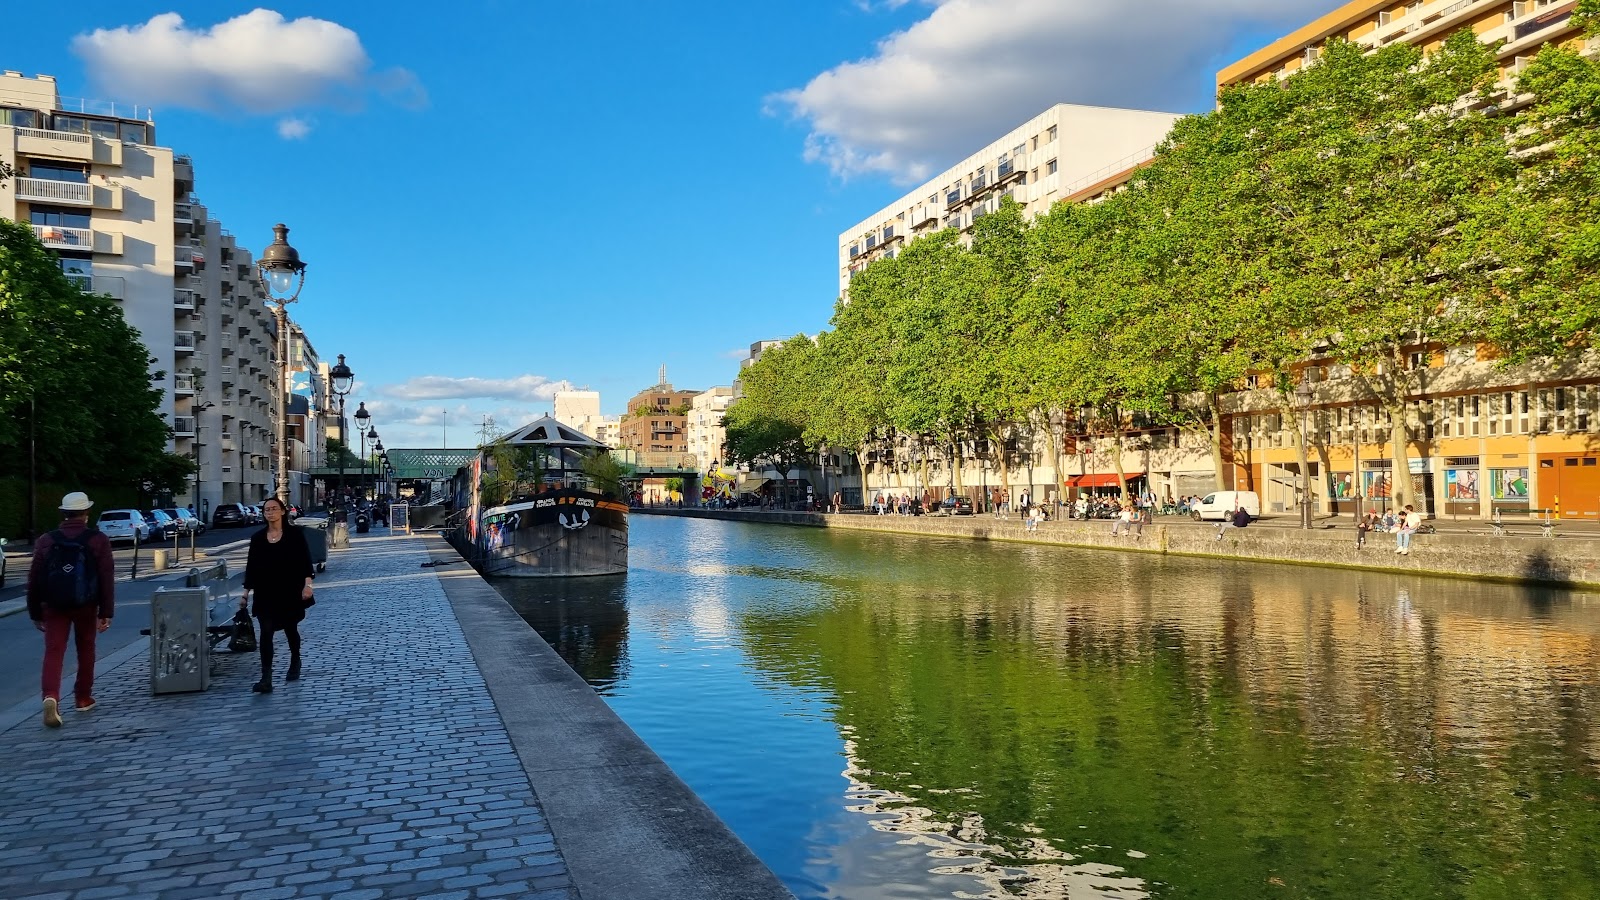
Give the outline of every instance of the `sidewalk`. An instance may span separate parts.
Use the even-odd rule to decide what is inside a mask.
[[[695,798],[672,795],[674,779],[650,784],[654,797],[635,797],[634,773],[660,763],[601,701],[495,593],[435,537],[389,537],[379,532],[333,554],[303,628],[305,665],[302,682],[282,683],[287,654],[280,638],[274,694],[251,694],[259,669],[256,655],[225,655],[207,693],[151,696],[145,641],[104,662],[95,687],[100,706],[86,716],[65,711],[63,728],[44,729],[36,701],[0,713],[0,753],[9,761],[0,792],[0,897],[337,898],[425,897],[778,897],[776,880],[728,833],[731,865],[707,862],[695,828],[618,816],[653,804],[716,818]],[[517,655],[480,668],[485,640]],[[551,766],[562,758],[600,758],[605,764]],[[558,836],[546,807],[570,825]],[[581,784],[581,800],[560,784]]]

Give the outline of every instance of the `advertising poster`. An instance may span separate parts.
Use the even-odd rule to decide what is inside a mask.
[[[1446,471],[1446,481],[1447,499],[1451,502],[1477,502],[1480,498],[1479,488],[1478,469],[1450,469]]]
[[[1496,500],[1524,502],[1528,501],[1528,468],[1490,469],[1492,497]]]
[[[1392,484],[1388,472],[1383,470],[1370,470],[1362,473],[1364,494],[1367,499],[1389,499],[1392,494]]]
[[[1348,500],[1353,498],[1355,493],[1354,478],[1353,473],[1345,472],[1331,473],[1330,494],[1334,500]]]
[[[469,492],[466,526],[469,539],[475,543],[478,539],[481,479],[482,473],[482,459],[481,455],[472,461],[470,469]]]

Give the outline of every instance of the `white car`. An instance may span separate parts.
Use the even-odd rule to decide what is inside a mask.
[[[145,542],[149,539],[150,529],[142,513],[136,510],[126,509],[113,509],[102,511],[96,525],[97,529],[103,533],[112,541]]]

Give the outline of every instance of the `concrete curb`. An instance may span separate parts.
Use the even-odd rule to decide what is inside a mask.
[[[459,564],[445,571],[435,570],[524,769],[546,815],[579,896],[589,900],[644,898],[659,900],[794,900],[782,883],[514,610],[441,537],[428,538],[433,562]]]

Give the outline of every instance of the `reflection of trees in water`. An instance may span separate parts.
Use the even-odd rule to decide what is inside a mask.
[[[1061,852],[1049,841],[1034,833],[1009,837],[989,834],[981,814],[970,813],[956,820],[920,804],[913,797],[872,786],[872,774],[857,764],[854,742],[846,738],[844,750],[849,764],[843,774],[850,783],[845,795],[848,810],[868,815],[872,829],[899,837],[902,843],[923,847],[936,864],[930,871],[935,875],[971,876],[987,889],[981,894],[960,893],[963,900],[1083,900],[1087,898],[1148,898],[1142,882],[1113,865],[1086,861]],[[924,793],[941,793],[939,789],[924,789]]]
[[[1588,836],[1600,830],[1595,804],[1600,708],[1600,616],[1582,598],[1527,595],[1503,586],[1322,570],[1078,555],[1071,566],[1008,568],[1003,548],[982,564],[954,569],[933,558],[910,564],[882,554],[851,589],[830,578],[835,601],[807,609],[748,606],[740,621],[748,651],[764,671],[833,693],[852,760],[850,805],[866,812],[895,812],[886,831],[944,835],[1010,891],[1008,854],[1053,865],[1119,865],[1171,897],[1253,897],[1285,885],[1289,896],[1458,896],[1481,879],[1522,884],[1524,896],[1600,895],[1600,863]],[[956,838],[979,823],[982,837],[969,848]]]
[[[628,617],[625,596],[626,575],[571,578],[500,578],[489,581],[524,620],[539,633],[584,680],[603,694],[628,673],[627,649]]]

